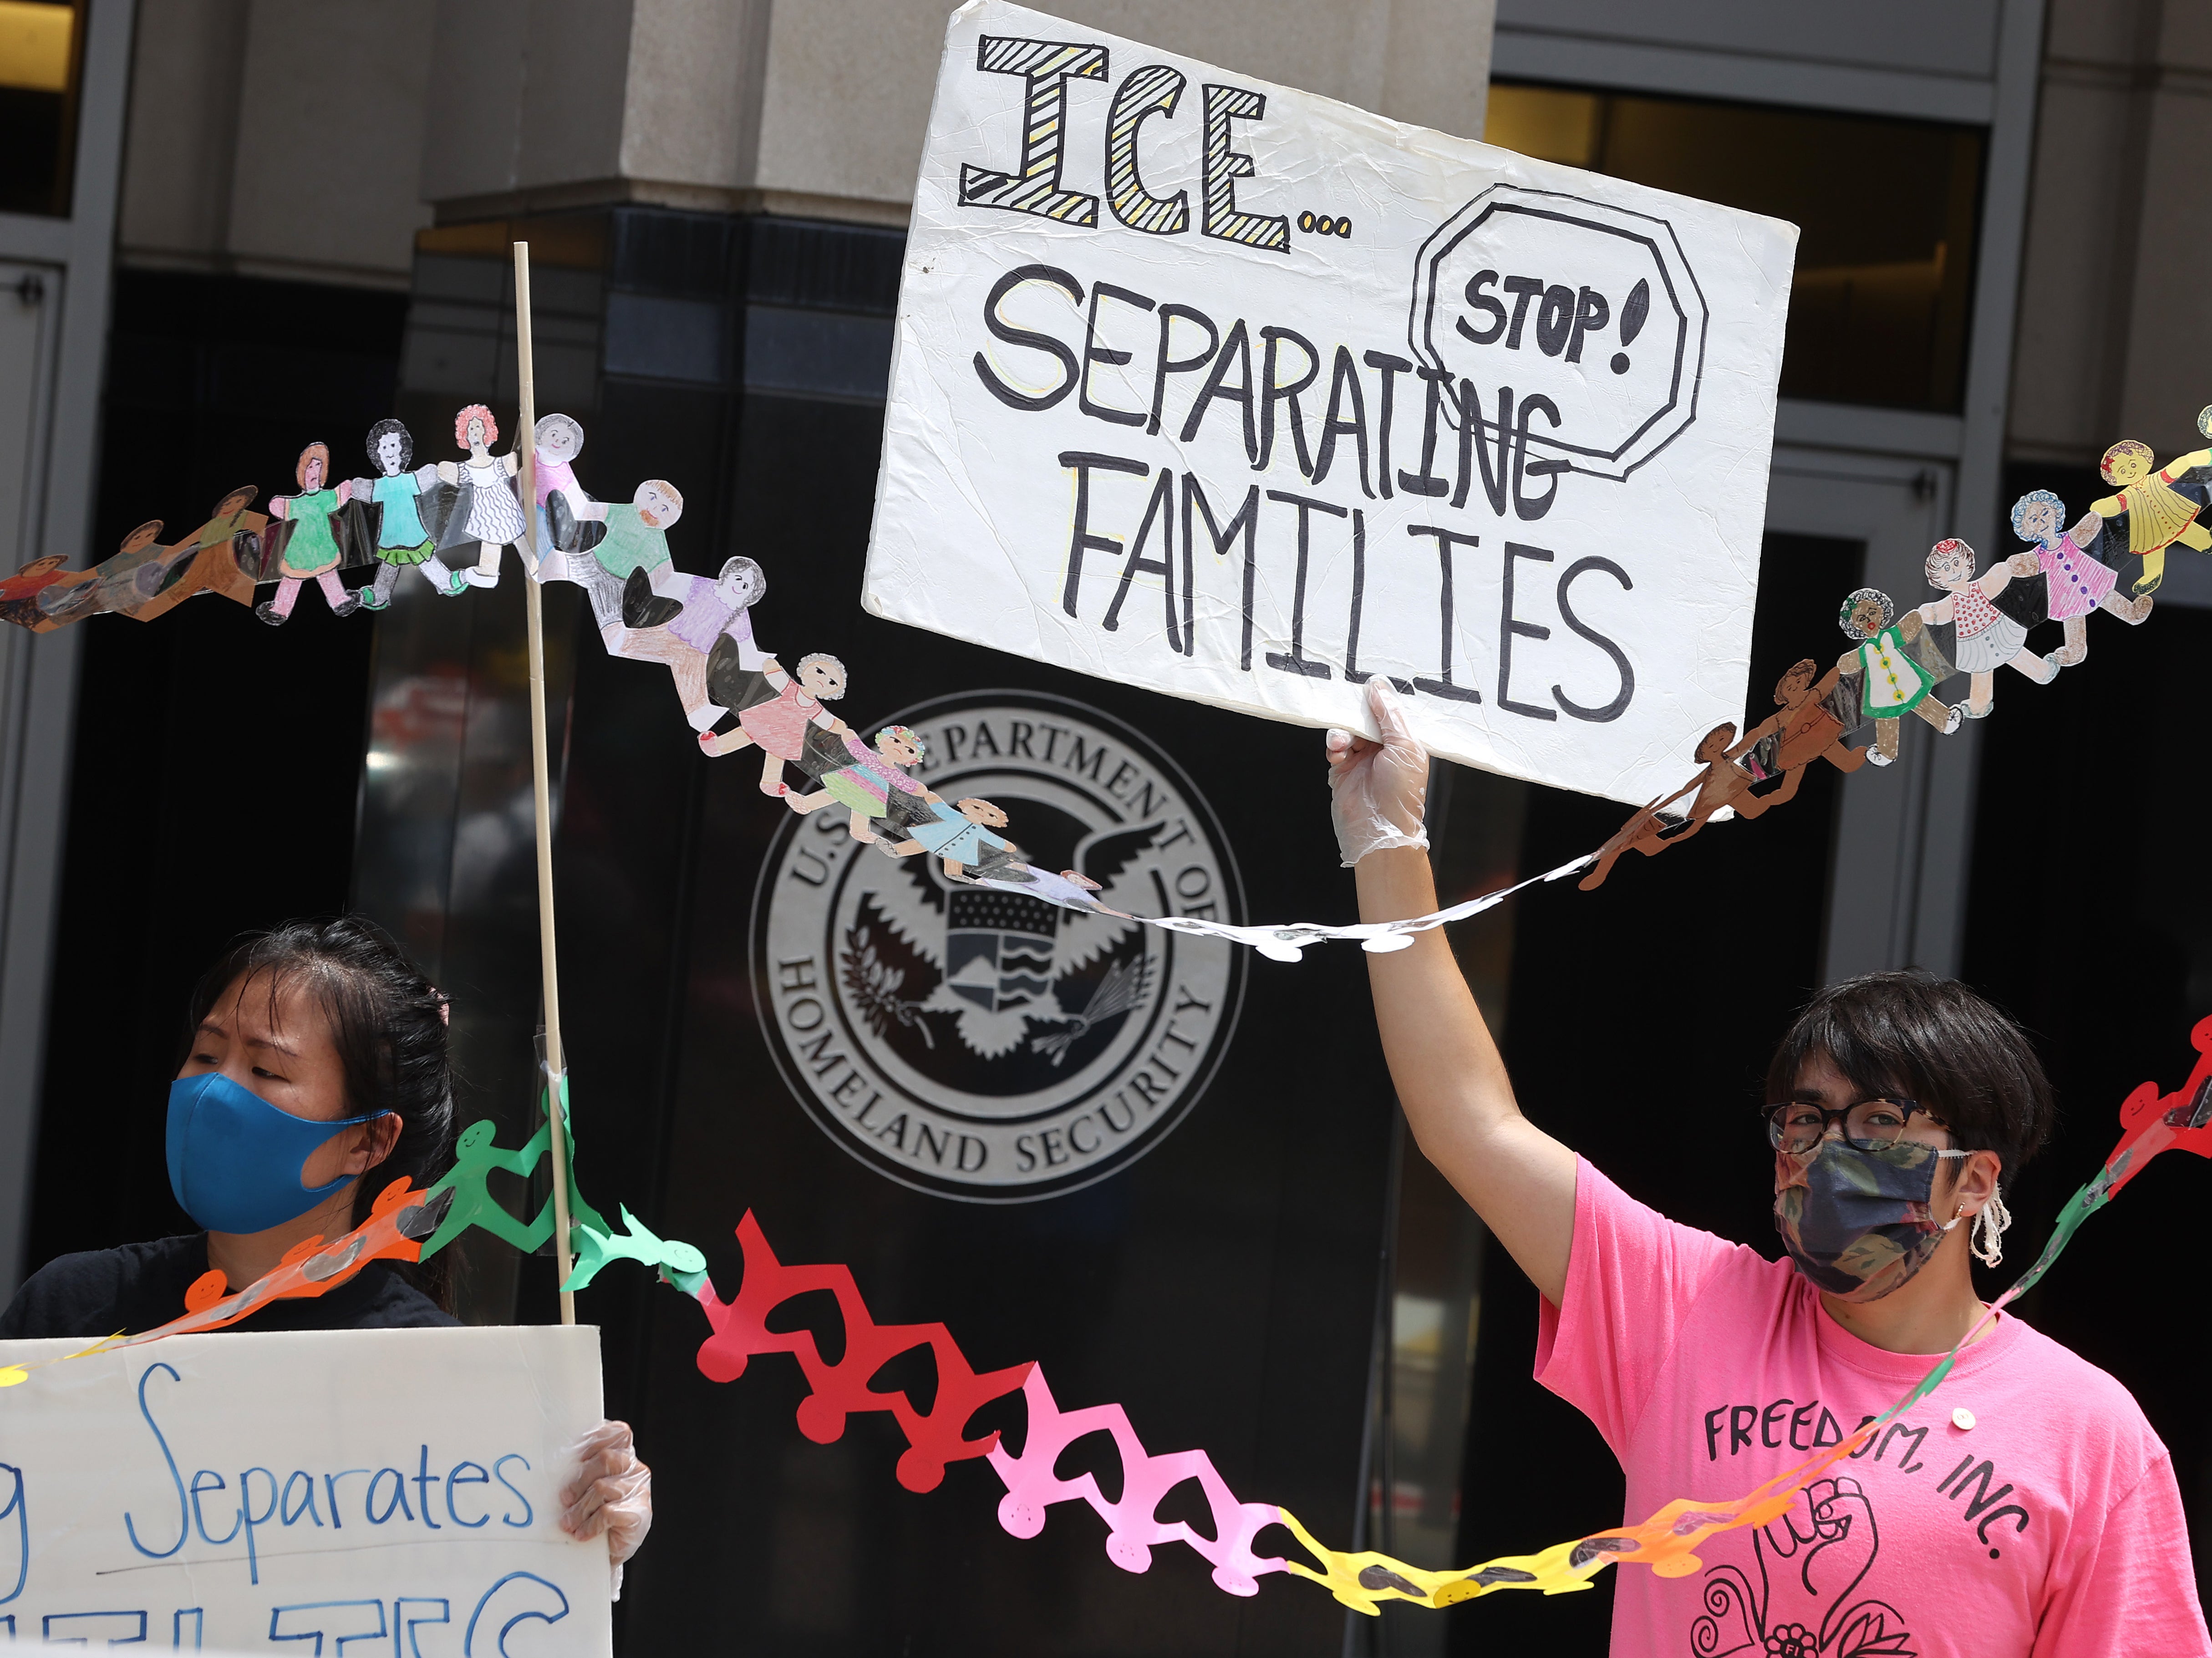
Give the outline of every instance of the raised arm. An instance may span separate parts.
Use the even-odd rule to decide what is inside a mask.
[[[1393,1083],[1420,1149],[1477,1212],[1544,1296],[1557,1306],[1565,1294],[1577,1193],[1575,1155],[1521,1114],[1504,1066],[1440,928],[1417,934],[1411,948],[1368,957],[1376,1017]],[[1429,760],[1381,677],[1369,681],[1369,700],[1382,742],[1333,731],[1328,739],[1334,817],[1345,860],[1354,865],[1362,920],[1382,922],[1419,915],[1438,908],[1421,824]]]

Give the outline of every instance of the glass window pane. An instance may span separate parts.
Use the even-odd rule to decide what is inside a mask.
[[[69,211],[71,185],[82,9],[67,0],[0,0],[0,212],[63,216]]]
[[[1784,219],[1802,229],[1780,388],[1784,397],[1939,410],[1960,407],[1984,135],[1978,127],[1547,87],[1494,84],[1485,138],[1524,153]]]

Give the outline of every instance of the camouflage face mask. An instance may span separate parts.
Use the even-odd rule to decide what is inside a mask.
[[[1950,1226],[1934,1221],[1929,1206],[1935,1174],[1942,1159],[1968,1155],[1905,1140],[1868,1150],[1829,1138],[1805,1155],[1777,1151],[1776,1226],[1799,1271],[1819,1288],[1852,1303],[1881,1299],[1909,1280],[1933,1254]]]

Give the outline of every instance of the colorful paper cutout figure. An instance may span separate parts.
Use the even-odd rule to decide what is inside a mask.
[[[187,1289],[185,1315],[144,1333],[112,1339],[91,1351],[104,1351],[137,1346],[173,1335],[201,1333],[227,1327],[272,1301],[318,1297],[351,1279],[370,1261],[385,1259],[412,1262],[420,1259],[422,1241],[433,1234],[442,1218],[447,1200],[442,1194],[413,1189],[404,1176],[391,1183],[376,1199],[368,1222],[335,1240],[307,1238],[287,1252],[276,1269],[234,1294],[228,1294],[222,1272],[212,1269]]]
[[[908,856],[925,852],[940,858],[948,879],[963,879],[963,866],[980,862],[988,849],[1005,849],[1008,843],[989,831],[1007,827],[1008,816],[993,803],[979,797],[967,797],[949,805],[926,790],[921,793],[930,809],[929,818],[911,824],[908,839],[895,843],[880,840],[876,844],[896,856]]]
[[[1285,1570],[1284,1559],[1258,1557],[1250,1546],[1260,1530],[1285,1518],[1274,1504],[1242,1503],[1232,1494],[1205,1452],[1194,1450],[1154,1456],[1146,1450],[1121,1406],[1107,1404],[1063,1413],[1046,1385],[1041,1367],[1032,1365],[1022,1384],[1027,1418],[1019,1455],[993,1446],[987,1458],[1008,1490],[998,1506],[999,1522],[1013,1536],[1030,1539],[1042,1533],[1049,1504],[1081,1499],[1105,1521],[1110,1531],[1105,1546],[1109,1558],[1127,1572],[1148,1570],[1154,1545],[1182,1541],[1210,1562],[1216,1587],[1242,1597],[1257,1594],[1257,1576]],[[1089,1434],[1103,1431],[1112,1439],[1120,1461],[1120,1497],[1109,1502],[1087,1471],[1071,1481],[1059,1478],[1054,1467],[1066,1447]],[[1187,1480],[1196,1482],[1212,1513],[1213,1535],[1209,1537],[1185,1521],[1161,1522],[1157,1511],[1171,1491]]]
[[[524,1254],[534,1252],[551,1236],[555,1211],[550,1195],[532,1221],[519,1220],[490,1193],[486,1177],[495,1169],[528,1179],[550,1145],[550,1125],[542,1121],[536,1133],[519,1150],[508,1151],[495,1145],[495,1125],[487,1119],[468,1126],[456,1139],[453,1165],[428,1189],[448,1197],[441,1225],[423,1246],[422,1259],[433,1257],[472,1226],[485,1230]]]
[[[1784,672],[1773,694],[1779,712],[1747,735],[1750,741],[1736,762],[1752,780],[1747,793],[1733,802],[1736,815],[1751,819],[1795,798],[1807,765],[1821,759],[1848,774],[1866,764],[1866,751],[1844,744],[1845,723],[1833,714],[1831,699],[1842,677],[1835,668],[1816,681],[1817,662],[1805,658]]]
[[[2147,593],[2128,602],[2116,594],[2117,574],[2067,532],[2064,503],[2051,490],[2037,489],[2018,498],[2009,512],[2012,526],[2018,537],[2031,544],[2046,587],[2046,616],[2063,626],[2063,645],[2048,659],[2063,669],[2086,661],[2087,651],[2086,620],[2091,610],[2102,610],[2131,625],[2140,625],[2150,615],[2154,602]],[[2102,523],[2093,515],[2087,522]]]
[[[488,407],[477,403],[461,409],[454,417],[455,444],[468,452],[465,462],[441,462],[436,470],[441,480],[458,491],[437,537],[436,553],[455,555],[451,562],[462,563],[473,556],[475,562],[459,572],[469,585],[486,589],[497,585],[501,552],[507,544],[515,546],[528,571],[534,562],[524,545],[526,530],[514,478],[520,462],[514,453],[494,457],[488,447],[500,437],[497,422]]]
[[[1946,598],[1919,606],[1918,614],[1925,625],[1952,624],[1957,631],[1954,659],[1957,670],[1970,676],[1970,693],[1962,710],[1965,718],[1985,719],[1993,708],[1995,670],[2008,665],[2039,684],[2055,680],[2062,664],[2027,648],[2027,629],[1991,602],[2015,577],[2036,574],[2042,567],[2036,555],[2024,553],[1998,562],[1977,579],[1973,549],[1960,538],[1948,537],[1935,544],[1923,563],[1929,584],[1945,592]]]
[[[91,612],[125,615],[142,622],[148,619],[147,610],[159,600],[173,574],[181,574],[183,561],[189,559],[191,549],[162,546],[158,538],[163,525],[161,520],[153,520],[135,528],[125,538],[116,553],[95,567],[99,591],[88,605]]]
[[[533,462],[536,528],[541,575],[556,576],[562,573],[562,557],[580,549],[582,543],[578,534],[578,518],[593,501],[574,477],[574,464],[584,444],[585,435],[580,424],[567,415],[556,412],[539,416],[533,428],[534,448]]]
[[[49,555],[28,562],[0,583],[0,618],[39,632],[49,631],[76,617],[58,616],[56,610],[73,608],[96,592],[96,580],[90,572],[71,572],[64,568],[66,560],[60,555]],[[57,602],[50,606],[42,602],[48,592],[56,591]]]
[[[1899,624],[1893,602],[1881,590],[1865,587],[1850,593],[1839,611],[1838,624],[1846,637],[1859,642],[1838,661],[1838,672],[1856,672],[1861,677],[1861,714],[1874,723],[1878,736],[1869,761],[1880,766],[1892,763],[1899,753],[1900,719],[1908,713],[1915,714],[1946,736],[1957,730],[1963,716],[1931,695],[1937,678],[1922,667],[1909,649],[1908,640],[1925,632],[1917,613],[1909,613]]]
[[[602,1269],[612,1260],[626,1259],[654,1267],[669,1281],[681,1287],[687,1278],[695,1283],[706,1269],[705,1255],[696,1247],[679,1241],[661,1239],[633,1218],[625,1206],[617,1207],[625,1230],[617,1234],[601,1225],[578,1224],[571,1227],[574,1264],[569,1278],[558,1287],[565,1293],[586,1289]]]
[[[350,479],[328,488],[331,456],[327,446],[319,441],[303,449],[295,468],[300,495],[271,500],[270,513],[289,526],[279,541],[278,592],[273,599],[257,606],[253,614],[271,626],[283,625],[290,616],[303,580],[313,579],[319,585],[334,616],[346,616],[362,606],[360,598],[346,591],[337,573],[343,555],[334,533],[333,515],[351,496]]]
[[[1756,738],[1735,746],[1735,726],[1726,721],[1708,732],[1698,743],[1692,756],[1704,768],[1698,775],[1672,794],[1656,799],[1635,815],[1600,848],[1594,868],[1578,885],[1586,891],[1601,886],[1620,855],[1632,848],[1654,857],[1673,841],[1693,837],[1711,820],[1725,821],[1732,801],[1748,792],[1753,780],[1733,762],[1755,743]],[[1686,796],[1693,796],[1691,805],[1682,812],[1670,812],[1668,808]]]
[[[843,663],[832,655],[817,653],[800,658],[795,671],[787,675],[773,656],[764,658],[759,671],[764,688],[774,695],[738,710],[738,726],[726,732],[702,732],[699,739],[703,752],[720,756],[757,744],[763,755],[759,788],[765,794],[781,799],[791,792],[781,778],[785,764],[797,764],[805,759],[811,729],[842,739],[850,730],[823,705],[842,697],[848,683]]]
[[[1692,755],[1705,768],[1681,789],[1640,810],[1595,853],[1591,872],[1577,884],[1585,891],[1601,885],[1620,856],[1632,848],[1649,857],[1731,815],[1753,819],[1796,797],[1806,766],[1821,758],[1848,773],[1865,764],[1868,752],[1844,745],[1845,724],[1831,711],[1830,697],[1843,676],[1837,668],[1816,683],[1817,663],[1805,658],[1786,671],[1773,692],[1778,711],[1734,742],[1734,726],[1724,724],[1707,734]],[[1682,812],[1666,808],[1694,791],[1692,805]]]
[[[258,568],[261,535],[268,525],[265,515],[247,511],[258,492],[254,485],[232,490],[216,504],[209,519],[165,555],[158,578],[149,578],[144,568],[138,572],[139,596],[126,612],[141,621],[153,621],[197,592],[213,592],[246,607],[252,605],[255,584],[253,570]]]
[[[631,660],[662,663],[668,667],[689,723],[697,733],[710,732],[732,710],[714,697],[708,673],[714,653],[726,647],[736,670],[763,690],[765,683],[756,677],[769,659],[754,643],[750,609],[766,594],[767,580],[751,558],[734,556],[725,561],[719,575],[711,580],[676,572],[663,602],[675,602],[678,612],[666,621],[641,629],[627,623],[602,634],[611,653]]]
[[[2097,544],[2091,537],[2100,536],[2106,549],[2103,562],[2117,565],[2120,555],[2140,556],[2143,568],[2131,590],[2138,596],[2154,594],[2162,580],[2166,549],[2176,543],[2200,551],[2212,550],[2212,532],[2197,520],[2207,501],[2208,477],[2212,477],[2212,451],[2199,451],[2179,459],[2162,471],[2154,471],[2154,456],[2148,446],[2133,439],[2112,444],[2099,463],[2100,474],[2118,492],[2093,503],[2091,511],[2072,531],[2075,541],[2085,547]],[[2199,430],[2212,437],[2212,407],[2199,415]]]
[[[996,1431],[973,1441],[965,1436],[967,1423],[981,1406],[1022,1386],[1033,1367],[1026,1363],[980,1375],[971,1368],[944,1325],[882,1326],[876,1324],[847,1266],[787,1266],[779,1261],[749,1210],[736,1230],[744,1263],[737,1298],[725,1304],[710,1282],[702,1282],[696,1294],[714,1329],[696,1356],[698,1367],[711,1381],[729,1382],[743,1375],[751,1356],[785,1352],[795,1357],[812,1393],[797,1407],[799,1431],[818,1444],[835,1442],[851,1413],[888,1410],[909,1442],[896,1467],[899,1483],[911,1491],[935,1490],[950,1462],[986,1455],[997,1446]],[[766,1320],[783,1301],[823,1289],[833,1293],[844,1324],[838,1361],[826,1362],[811,1330],[770,1331]],[[936,1385],[928,1411],[918,1410],[904,1391],[878,1394],[868,1382],[890,1359],[926,1345],[936,1361]]]
[[[366,441],[367,458],[378,471],[375,477],[352,480],[351,500],[375,507],[376,518],[373,544],[379,568],[372,587],[359,596],[364,607],[374,611],[387,608],[401,570],[418,568],[434,591],[446,597],[459,596],[468,584],[436,556],[436,541],[422,518],[423,498],[434,491],[441,478],[437,466],[428,465],[410,471],[414,452],[410,432],[398,419],[385,419],[370,427]]]
[[[594,616],[611,651],[617,649],[618,635],[625,628],[662,625],[673,619],[683,605],[675,591],[686,580],[672,563],[665,534],[683,516],[681,493],[664,480],[650,479],[637,485],[631,504],[605,504],[587,500],[575,508],[579,519],[602,522],[605,533],[589,550],[563,555],[567,577],[585,586]],[[653,594],[665,601],[665,609],[647,604],[634,621],[625,615],[625,588],[635,573],[641,573]]]
[[[926,791],[904,768],[921,764],[926,756],[924,739],[907,727],[895,725],[878,731],[872,748],[849,733],[844,739],[853,763],[823,774],[821,790],[804,796],[786,793],[785,804],[802,816],[834,803],[849,809],[848,834],[856,841],[872,841],[878,838],[870,823],[890,815],[893,799],[898,799],[902,823]]]

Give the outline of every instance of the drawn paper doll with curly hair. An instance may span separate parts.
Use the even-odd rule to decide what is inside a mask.
[[[2080,665],[2087,656],[2086,618],[2092,610],[2101,610],[2131,625],[2139,625],[2151,612],[2154,602],[2147,592],[2128,602],[2113,592],[2118,580],[2114,569],[2089,553],[2087,542],[2078,542],[2067,530],[2063,501],[2051,491],[2038,488],[2015,501],[2009,514],[2014,534],[2034,547],[2037,563],[2045,579],[2047,618],[2062,623],[2064,643],[2050,659],[2060,668]],[[2083,522],[2100,526],[2103,521],[2093,513]]]
[[[437,470],[441,481],[458,488],[458,495],[437,541],[436,552],[466,558],[474,549],[476,563],[460,572],[469,585],[488,588],[497,585],[501,549],[515,545],[528,570],[533,562],[525,545],[526,524],[514,480],[520,464],[517,455],[492,456],[488,446],[500,436],[496,422],[488,406],[475,403],[457,412],[454,426],[455,442],[469,454],[465,463],[441,462]]]
[[[2176,543],[2200,551],[2212,550],[2212,531],[2197,520],[2212,483],[2212,451],[2199,451],[2179,458],[2162,471],[2154,471],[2154,452],[2141,440],[2124,440],[2110,446],[2100,462],[2100,473],[2118,492],[2093,503],[2091,512],[2073,529],[2073,539],[2084,547],[2100,546],[2102,562],[2117,567],[2122,556],[2132,555],[2142,559],[2142,573],[2132,586],[2136,594],[2154,593],[2162,580],[2166,549]],[[2212,434],[2212,408],[2199,416],[2200,429]]]
[[[439,469],[428,464],[410,471],[413,453],[411,434],[399,420],[385,418],[369,428],[366,445],[368,458],[378,471],[375,478],[356,478],[352,484],[353,500],[373,504],[379,509],[374,550],[380,565],[373,586],[361,595],[362,605],[374,611],[386,609],[401,570],[418,567],[434,590],[445,597],[457,596],[467,584],[436,556],[436,542],[425,525],[421,511],[422,496],[436,488]]]
[[[1838,624],[1847,638],[1858,642],[1838,661],[1838,672],[1861,677],[1861,714],[1875,724],[1876,744],[1867,757],[1873,764],[1888,765],[1898,756],[1902,715],[1913,713],[1946,735],[1958,730],[1963,714],[1932,697],[1936,680],[1921,666],[1910,648],[1911,638],[1925,631],[1920,616],[1914,611],[1899,623],[1893,602],[1881,591],[1868,587],[1853,591],[1840,608]]]
[[[878,732],[872,749],[851,734],[844,739],[854,764],[823,774],[820,791],[804,796],[786,794],[786,805],[802,815],[835,803],[849,810],[849,832],[854,839],[869,842],[877,839],[869,822],[886,817],[893,794],[918,797],[926,791],[904,768],[920,765],[927,755],[923,739],[908,727],[895,725]]]
[[[2040,567],[2035,555],[2024,553],[1998,562],[1978,579],[1975,574],[1976,555],[1969,544],[1955,537],[1935,543],[1923,564],[1929,584],[1945,592],[1946,598],[1919,606],[1918,614],[1925,624],[1952,623],[1956,629],[1955,667],[1970,677],[1969,697],[1963,709],[1966,718],[1984,719],[1993,710],[1995,669],[2008,665],[2040,684],[2056,678],[2060,665],[2027,648],[2027,629],[1990,602],[2017,575],[2033,575]]]

